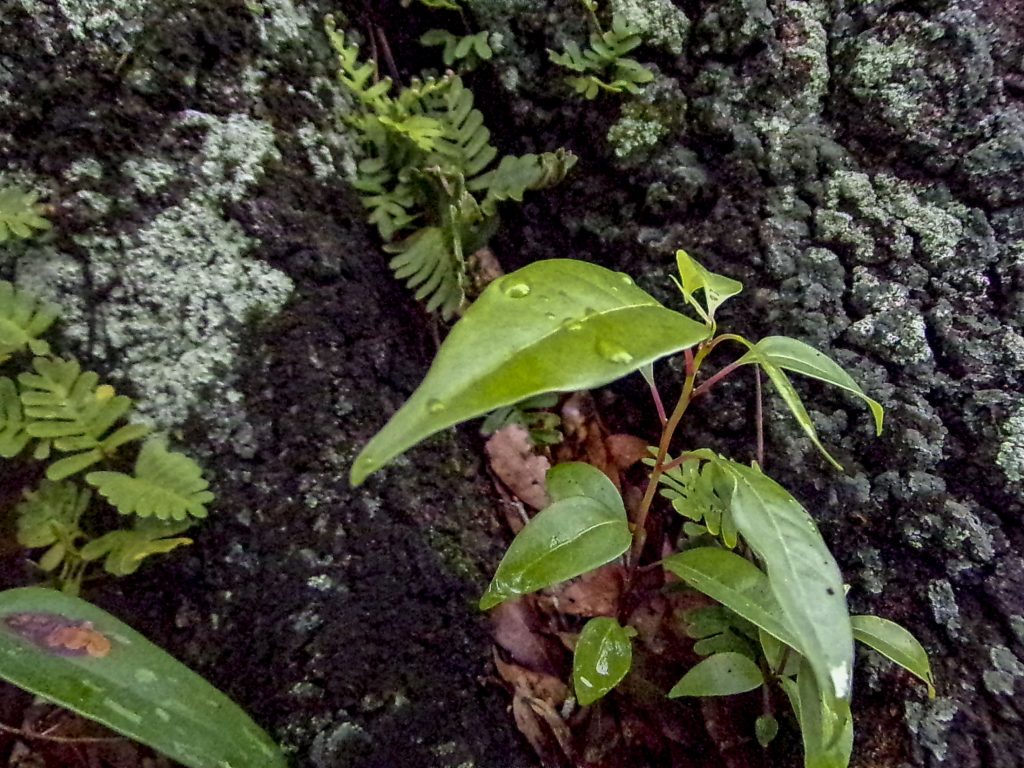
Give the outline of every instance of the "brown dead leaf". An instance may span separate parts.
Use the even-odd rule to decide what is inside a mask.
[[[511,686],[518,695],[529,696],[549,702],[554,706],[561,706],[569,694],[567,685],[560,679],[553,675],[528,669],[516,663],[504,661],[495,648],[494,658],[497,670],[500,676]]]
[[[538,598],[545,606],[564,614],[588,617],[617,615],[621,596],[625,581],[625,568],[620,564],[612,563],[589,572],[571,581],[559,590],[549,590],[550,594]]]
[[[571,756],[571,737],[565,724],[553,709],[531,697],[516,695],[513,700],[512,710],[517,727],[531,745],[545,767],[558,768],[567,768],[572,765]]]
[[[605,438],[605,444],[610,458],[614,465],[621,471],[626,470],[648,455],[648,442],[633,435],[619,433],[611,435]]]
[[[542,622],[533,608],[532,601],[522,599],[502,603],[490,612],[494,642],[507,653],[515,662],[532,670],[557,676],[563,664],[564,654],[558,641],[542,632]]]
[[[551,465],[546,457],[535,454],[526,429],[520,425],[510,425],[495,432],[487,442],[485,448],[489,458],[491,468],[497,477],[522,501],[535,509],[542,509],[547,506],[548,500],[545,488],[545,476]]]

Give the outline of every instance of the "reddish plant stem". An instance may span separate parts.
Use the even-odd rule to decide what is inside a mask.
[[[692,395],[693,400],[708,392],[713,386],[736,370],[740,365],[738,360],[724,367],[695,389]]]
[[[634,538],[630,561],[634,567],[638,565],[646,538],[646,520],[655,495],[660,477],[664,470],[664,461],[676,430],[691,400],[694,387],[695,370],[686,377],[681,395],[672,413],[663,429],[655,464],[652,470],[634,525]]]
[[[662,399],[656,383],[652,377],[649,386],[654,402],[660,422],[663,428],[667,422],[667,417],[663,401]]]

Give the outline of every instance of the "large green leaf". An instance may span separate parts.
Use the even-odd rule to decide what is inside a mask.
[[[748,656],[734,652],[725,652],[713,655],[703,660],[690,669],[668,693],[669,698],[684,697],[726,696],[747,692],[758,688],[765,682],[760,668]]]
[[[851,393],[864,400],[871,410],[875,423],[877,434],[881,434],[883,423],[883,408],[879,403],[866,395],[858,384],[840,367],[826,355],[801,341],[784,336],[773,336],[764,338],[752,346],[739,360],[738,364],[757,364],[761,366],[807,435],[826,458],[837,468],[842,469],[841,465],[832,457],[820,442],[815,428],[798,394],[784,371],[788,370],[832,385]]]
[[[17,686],[66,707],[157,750],[189,768],[284,768],[286,762],[270,738],[227,696],[116,618],[85,601],[49,589],[23,588],[0,592],[0,677]]]
[[[555,497],[564,492],[597,488],[597,496],[569,495],[558,498],[532,519],[516,536],[497,569],[494,578],[480,601],[480,609],[489,609],[508,599],[533,592],[580,575],[607,563],[623,554],[629,547],[632,539],[622,498],[615,494],[613,504],[597,476],[604,477],[600,470],[586,464],[572,464],[553,467],[548,476],[555,476],[555,482],[549,484],[549,494],[553,485]],[[575,482],[561,482],[558,477],[575,475]]]
[[[927,652],[910,632],[895,622],[871,615],[860,615],[851,617],[854,638],[877,651],[921,680],[927,685],[930,699],[935,697],[935,690]]]
[[[817,676],[819,686],[827,693],[848,701],[851,693],[853,658],[853,639],[841,572],[810,515],[785,489],[757,469],[720,458],[718,463],[724,477],[731,483],[729,504],[740,534],[764,565],[772,591],[785,617],[786,625],[797,641],[792,644],[807,659]]]
[[[617,685],[628,674],[632,661],[631,637],[637,633],[632,627],[623,627],[614,619],[606,617],[597,617],[589,620],[582,630],[575,649],[573,661],[573,685],[579,705],[588,706],[603,697]]]
[[[558,259],[536,262],[492,283],[450,331],[420,387],[355,459],[350,478],[354,486],[417,443],[440,430],[544,392],[578,390],[604,385],[639,369],[657,359],[695,345],[708,336],[707,327],[664,307],[623,274],[581,261]]]
[[[831,707],[828,696],[824,695],[817,684],[816,676],[805,660],[795,680],[783,677],[780,682],[792,705],[800,727],[804,748],[804,768],[847,768],[852,753],[853,737],[853,721],[847,704],[839,701],[839,709]]]
[[[546,488],[550,501],[555,502],[575,496],[585,496],[598,501],[610,509],[625,513],[624,506],[621,495],[606,474],[592,465],[582,462],[566,462],[555,466],[548,471],[546,477]]]
[[[751,562],[733,552],[715,547],[701,547],[667,557],[663,562],[664,567],[682,579],[691,586],[762,629],[782,642],[795,647],[797,642],[793,634],[786,625],[783,613],[774,595],[767,576]]]

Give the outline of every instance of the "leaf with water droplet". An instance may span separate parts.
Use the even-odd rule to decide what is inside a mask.
[[[589,620],[580,634],[573,656],[573,683],[579,705],[588,706],[604,696],[620,683],[629,671],[632,663],[632,652],[631,637],[636,636],[636,630],[631,627],[623,627],[614,619],[606,617],[597,617]]]
[[[430,435],[456,424],[541,393],[597,388],[661,358],[691,347],[708,338],[707,327],[665,307],[640,288],[624,282],[618,273],[581,261],[558,259],[536,262],[491,284],[454,327],[442,344],[427,376],[409,400],[362,451],[351,469],[351,483],[359,486],[367,476]],[[550,301],[508,300],[507,292],[519,284],[552,297]],[[447,405],[443,411],[431,414],[428,404],[434,399]]]
[[[531,288],[529,284],[525,282],[517,281],[507,282],[510,278],[505,278],[506,281],[503,285],[503,290],[506,296],[517,299],[527,297],[531,292]]]
[[[0,591],[0,678],[96,721],[167,756],[189,768],[222,768],[228,765],[249,768],[285,768],[286,761],[269,737],[230,699],[192,671],[113,616],[83,600],[50,589],[26,588]],[[66,653],[70,628],[88,628],[88,632],[108,641],[103,653]]]

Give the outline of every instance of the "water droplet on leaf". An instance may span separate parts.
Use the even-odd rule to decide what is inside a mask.
[[[624,285],[631,286],[635,283],[632,278],[625,274],[620,274],[620,280]]]
[[[428,413],[433,414],[439,414],[445,410],[446,406],[443,402],[437,399],[432,399],[428,401],[427,406]]]
[[[583,329],[583,324],[581,320],[573,318],[569,318],[563,322],[562,327],[569,332],[577,332]]]
[[[597,349],[599,354],[606,359],[611,362],[622,364],[627,364],[633,361],[634,357],[623,347],[617,343],[602,339],[598,341]]]
[[[511,298],[522,298],[528,296],[531,290],[529,285],[519,282],[521,283],[513,283],[505,288],[505,295]]]

